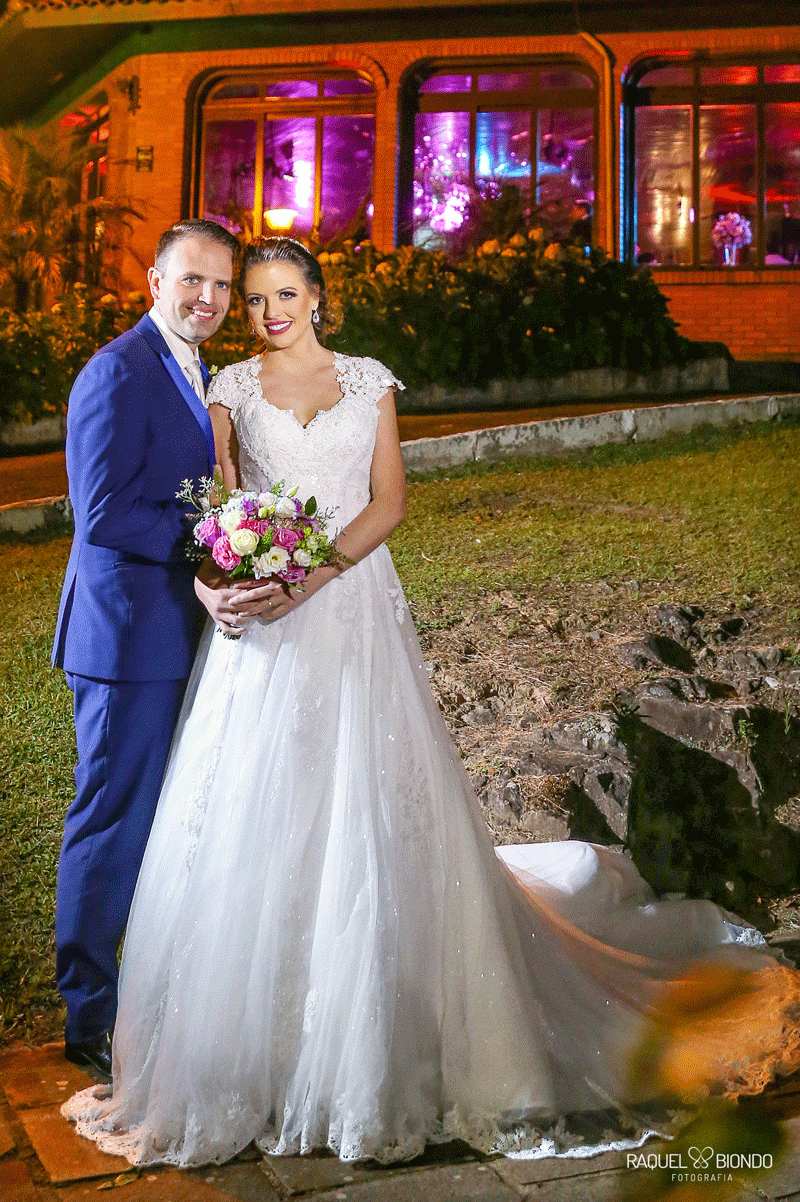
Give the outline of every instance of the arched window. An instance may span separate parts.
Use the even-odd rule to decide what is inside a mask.
[[[624,241],[628,257],[654,265],[697,267],[784,267],[800,263],[800,54],[795,61],[681,59],[677,61],[653,60],[640,64],[625,90],[626,152]]]
[[[355,73],[346,71],[294,71],[227,76],[211,82],[202,105],[200,214],[226,223],[231,230],[256,235],[270,230],[308,235],[322,243],[350,228],[362,234],[369,231],[373,171],[375,94],[372,84]]]
[[[553,62],[540,63],[492,63],[428,66],[411,80],[405,103],[405,135],[414,155],[406,153],[405,175],[400,185],[400,223],[402,239],[421,246],[443,246],[469,238],[470,224],[479,238],[485,230],[487,207],[511,209],[519,203],[530,219],[544,221],[553,236],[567,236],[579,219],[588,244],[591,240],[591,216],[595,195],[596,86],[582,64]],[[576,202],[585,202],[577,214]]]

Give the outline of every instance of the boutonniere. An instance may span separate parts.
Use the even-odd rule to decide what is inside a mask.
[[[214,377],[219,373],[219,368],[216,364],[209,367],[208,369],[210,377]]]

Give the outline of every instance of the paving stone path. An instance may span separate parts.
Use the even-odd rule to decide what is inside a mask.
[[[635,1202],[638,1185],[646,1186],[648,1169],[627,1170],[624,1153],[609,1153],[590,1159],[523,1161],[481,1156],[462,1143],[446,1145],[413,1162],[385,1169],[373,1162],[343,1163],[331,1155],[266,1159],[252,1148],[227,1165],[187,1171],[169,1168],[148,1168],[135,1176],[125,1160],[100,1153],[91,1142],[81,1139],[60,1116],[59,1107],[67,1095],[92,1083],[86,1075],[63,1059],[60,1043],[37,1048],[12,1047],[0,1054],[0,1202],[85,1202],[112,1188],[122,1202],[282,1202],[289,1199],[318,1202],[534,1202],[611,1202],[622,1197]],[[784,1121],[790,1137],[790,1151],[771,1173],[749,1180],[737,1179],[727,1202],[751,1202],[800,1198],[800,1081],[792,1079],[774,1093],[770,1110]],[[695,1200],[719,1198],[709,1185],[692,1196]],[[658,1151],[658,1144],[650,1144],[647,1151]]]

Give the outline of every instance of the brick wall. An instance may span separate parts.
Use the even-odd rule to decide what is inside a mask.
[[[377,94],[373,238],[385,250],[393,246],[397,155],[397,101],[405,77],[415,64],[426,58],[511,58],[522,55],[578,57],[585,62],[599,81],[599,106],[595,227],[602,244],[609,241],[604,232],[618,229],[619,157],[618,137],[622,82],[634,62],[645,56],[704,49],[710,54],[800,51],[800,26],[781,28],[681,31],[609,35],[604,39],[614,62],[612,88],[604,86],[602,48],[578,36],[482,37],[308,46],[148,54],[126,61],[101,82],[112,102],[108,184],[110,193],[126,198],[145,215],[136,226],[121,265],[123,284],[129,288],[141,288],[159,232],[180,216],[186,156],[185,99],[198,76],[212,68],[339,65],[364,70],[372,80]],[[737,358],[800,358],[796,297],[800,274],[778,271],[716,271],[672,272],[660,269],[655,276],[670,299],[670,309],[688,337],[726,341]],[[120,85],[133,74],[139,75],[141,108],[130,114]],[[136,147],[153,147],[153,173],[135,171]],[[605,170],[610,158],[613,168],[609,176]]]
[[[669,301],[669,312],[680,324],[680,332],[691,339],[723,341],[736,359],[748,359],[800,361],[800,309],[800,280],[796,274],[780,270],[775,272],[724,272],[718,271],[682,273],[661,271],[655,272],[656,279]]]

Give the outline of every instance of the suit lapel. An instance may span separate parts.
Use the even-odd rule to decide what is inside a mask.
[[[161,360],[182,397],[190,409],[204,435],[209,453],[209,463],[212,468],[216,461],[213,430],[207,410],[187,379],[168,347],[160,332],[146,313],[136,327]],[[207,384],[208,371],[202,364],[204,378]]]

